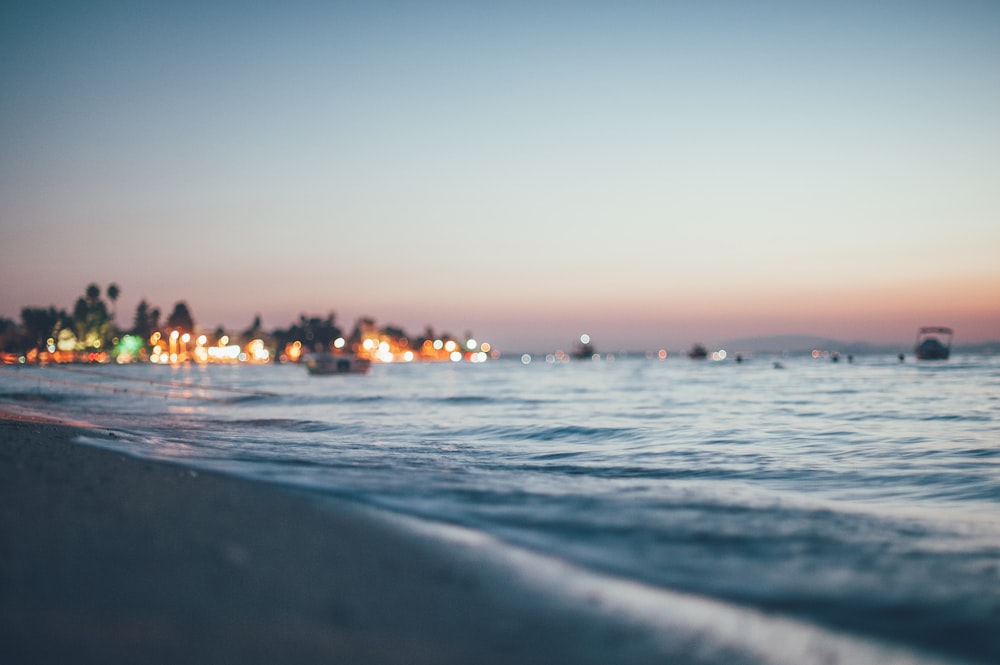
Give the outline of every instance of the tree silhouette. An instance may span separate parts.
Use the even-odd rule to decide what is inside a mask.
[[[389,324],[380,329],[380,334],[389,337],[402,341],[408,338],[406,331],[401,326]]]
[[[299,321],[291,326],[286,330],[275,330],[273,334],[280,348],[288,344],[297,341],[301,342],[306,350],[330,350],[335,340],[342,335],[342,330],[335,324],[335,314],[331,313],[324,319],[317,316],[308,317],[304,314],[300,315]]]
[[[172,312],[168,318],[166,327],[170,330],[177,330],[182,333],[194,333],[194,322],[187,305],[183,300],[176,303]]]
[[[424,331],[422,336],[417,338],[416,345],[419,349],[426,341],[432,341],[436,339],[435,333],[433,327],[427,324]]]
[[[120,293],[120,289],[117,284],[112,283],[107,286],[106,292],[107,296],[111,303],[112,307],[111,315],[113,322],[116,318],[117,314],[116,307],[116,303]]]
[[[78,298],[73,310],[73,331],[76,336],[78,349],[108,348],[114,335],[114,327],[104,302],[100,299],[101,289],[95,284],[91,284],[86,289],[84,297]]]
[[[263,335],[261,314],[256,314],[252,323],[247,329],[242,332],[242,337],[247,340],[258,338]]]
[[[361,343],[361,340],[367,335],[376,332],[375,325],[375,319],[370,317],[363,316],[357,319],[348,341],[352,347]]]
[[[149,305],[144,298],[137,305],[134,317],[132,329],[133,334],[146,340],[151,336],[155,329]]]
[[[86,297],[82,297],[78,298],[74,307],[73,316],[74,322],[81,324],[85,322],[89,314],[91,308],[91,304]]]
[[[25,351],[29,348],[41,348],[46,345],[48,338],[56,336],[59,328],[70,318],[65,312],[50,306],[48,309],[26,307],[21,310],[21,317],[24,334]]]
[[[15,321],[0,316],[0,351],[7,352],[12,352],[21,351],[18,344],[19,340],[19,332],[18,327]]]

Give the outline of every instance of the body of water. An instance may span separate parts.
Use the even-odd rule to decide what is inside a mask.
[[[555,363],[502,360],[487,363],[375,365],[369,375],[311,377],[298,366],[83,366],[4,369],[0,376],[0,401],[87,421],[117,424],[119,446],[134,454],[289,484],[401,514],[483,533],[500,542],[604,576],[792,621],[929,655],[985,663],[1000,663],[1000,358],[961,355],[943,363],[899,363],[895,357],[861,356],[852,363],[806,358],[753,358],[745,362],[697,362],[682,358]]]

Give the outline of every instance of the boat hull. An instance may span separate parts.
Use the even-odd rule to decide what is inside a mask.
[[[916,358],[920,360],[947,360],[950,355],[951,341],[953,333],[952,329],[944,326],[927,326],[919,329],[914,350]]]
[[[950,349],[939,341],[935,339],[928,339],[920,343],[915,350],[915,355],[918,360],[947,360],[950,355]]]
[[[328,354],[312,354],[303,361],[310,375],[365,374],[370,369],[371,361],[367,359],[350,356],[339,356]]]

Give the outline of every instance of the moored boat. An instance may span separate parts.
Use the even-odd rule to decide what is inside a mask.
[[[915,355],[918,360],[945,360],[949,359],[953,333],[952,329],[944,326],[925,326],[918,329],[915,347]]]
[[[702,360],[707,358],[708,352],[706,348],[700,344],[694,344],[691,348],[687,353],[688,357],[692,359],[698,360]]]
[[[323,375],[357,373],[366,373],[370,369],[371,361],[366,358],[362,358],[352,355],[337,355],[325,352],[308,354],[302,361],[311,375]]]
[[[587,334],[582,334],[579,339],[579,343],[573,354],[574,359],[598,359],[599,357],[596,353],[595,348],[591,342],[591,337]]]

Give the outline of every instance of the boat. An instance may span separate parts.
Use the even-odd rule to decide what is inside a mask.
[[[706,348],[700,344],[695,344],[687,353],[688,357],[692,359],[698,360],[702,360],[707,358],[708,352]]]
[[[915,355],[918,360],[945,360],[949,359],[953,332],[951,328],[940,326],[925,326],[918,329],[915,347]]]
[[[573,353],[573,358],[580,360],[599,359],[594,346],[591,342],[590,336],[586,334],[582,334],[579,339],[579,343]]]
[[[351,355],[337,355],[324,352],[307,354],[302,361],[310,375],[324,375],[358,373],[360,374],[367,373],[371,365],[371,360]]]

